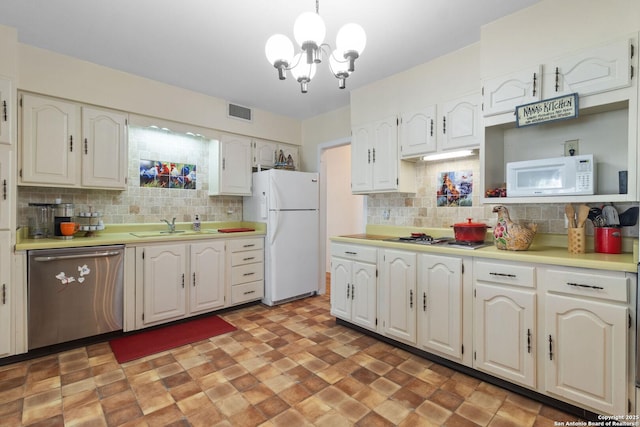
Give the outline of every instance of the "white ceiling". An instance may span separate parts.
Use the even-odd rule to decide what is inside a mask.
[[[264,52],[265,41],[274,33],[283,33],[293,40],[293,24],[299,13],[316,10],[314,0],[0,0],[0,24],[17,28],[20,42],[217,97],[242,105],[266,110],[299,119],[308,118],[349,104],[349,89],[357,88],[478,41],[482,25],[538,2],[531,0],[320,0],[319,11],[327,26],[327,42],[334,46],[337,30],[345,23],[358,22],[367,33],[367,45],[361,57],[356,61],[355,72],[347,80],[347,90],[340,90],[326,63],[320,65],[307,94],[301,94],[298,83],[291,77],[284,81],[278,81],[276,69],[267,62]]]

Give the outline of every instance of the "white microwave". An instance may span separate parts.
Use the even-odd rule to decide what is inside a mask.
[[[595,191],[596,171],[593,154],[513,162],[506,163],[506,170],[507,197],[551,196],[558,195],[593,195]]]

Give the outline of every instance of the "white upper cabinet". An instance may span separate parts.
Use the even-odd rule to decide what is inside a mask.
[[[11,96],[11,81],[0,77],[0,143],[5,144],[11,144],[11,124],[13,120]]]
[[[399,129],[401,154],[402,158],[409,158],[437,151],[437,127],[436,106],[434,105],[420,110],[410,112],[402,113],[400,117],[400,131]]]
[[[82,150],[82,186],[96,188],[126,188],[127,168],[127,118],[125,114],[91,108],[82,107],[82,127],[83,131]]]
[[[224,134],[219,141],[214,140],[210,142],[209,153],[209,195],[251,195],[252,173],[252,142],[250,138],[242,136]]]
[[[439,150],[444,151],[458,148],[479,146],[480,142],[480,129],[481,129],[479,116],[480,98],[477,93],[445,102],[441,106],[442,114],[439,145]]]
[[[20,178],[20,185],[117,189],[125,189],[127,174],[127,116],[122,113],[85,107],[69,101],[29,94],[23,94],[21,98],[22,115],[21,119]]]
[[[253,149],[252,166],[256,168],[260,167],[263,168],[272,168],[275,164],[277,148],[278,143],[269,141],[254,139],[252,143]]]
[[[514,112],[516,106],[534,102],[541,100],[541,81],[542,75],[541,71],[542,67],[538,65],[504,76],[488,79],[482,82],[483,106],[483,114],[487,116],[509,112]]]

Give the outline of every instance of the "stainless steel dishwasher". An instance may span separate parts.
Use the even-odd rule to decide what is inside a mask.
[[[122,329],[123,319],[123,262],[124,246],[119,245],[101,246],[44,250],[32,250],[28,252],[28,341],[30,350],[37,348],[101,334]]]

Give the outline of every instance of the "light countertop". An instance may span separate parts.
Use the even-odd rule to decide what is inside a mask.
[[[354,243],[389,248],[409,250],[417,252],[436,253],[475,257],[541,264],[560,265],[565,266],[637,273],[638,263],[638,239],[624,238],[623,243],[623,253],[619,254],[594,253],[592,239],[587,240],[587,251],[583,254],[570,254],[567,249],[567,236],[563,235],[538,233],[535,238],[530,248],[525,251],[513,251],[497,249],[493,243],[493,236],[488,232],[485,241],[489,245],[476,249],[467,249],[442,245],[422,245],[418,244],[384,241],[389,238],[409,235],[412,232],[423,232],[435,237],[453,236],[453,229],[425,229],[413,227],[401,227],[368,225],[364,234],[331,237],[331,241],[335,242]]]
[[[201,222],[201,231],[197,232],[191,230],[191,223],[176,223],[176,230],[181,232],[171,234],[167,233],[167,225],[163,223],[147,224],[107,224],[104,230],[95,232],[92,237],[85,237],[86,232],[80,231],[74,235],[74,239],[58,239],[54,238],[34,239],[28,238],[28,230],[25,228],[17,229],[15,251],[29,250],[95,246],[121,244],[132,246],[161,242],[243,237],[264,236],[266,232],[266,225],[262,223],[235,221],[233,222]],[[256,231],[226,233],[218,232],[218,229],[235,228],[255,228]]]

